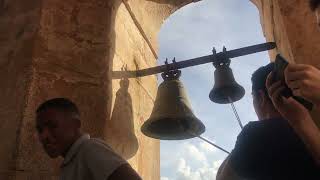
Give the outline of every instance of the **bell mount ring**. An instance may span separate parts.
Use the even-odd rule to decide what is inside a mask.
[[[168,61],[167,57],[165,63],[167,69],[166,70],[166,71],[161,74],[162,77],[164,81],[173,80],[179,79],[181,75],[181,71],[178,69],[176,65],[177,63],[175,59],[175,57],[172,61],[173,69],[170,69]]]

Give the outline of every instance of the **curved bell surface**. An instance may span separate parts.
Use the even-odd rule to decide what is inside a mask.
[[[149,119],[145,122],[141,128],[141,131],[147,136],[158,139],[167,140],[180,140],[192,138],[201,134],[205,131],[205,127],[203,123],[197,118],[195,116],[192,111],[183,86],[179,79],[165,79],[160,85],[158,89],[157,95],[152,113]]]
[[[216,68],[215,73],[214,71],[215,82],[214,86],[209,95],[210,100],[216,103],[222,104],[226,104],[240,100],[243,96],[244,96],[245,92],[244,88],[236,82],[231,69],[229,66],[224,65]]]

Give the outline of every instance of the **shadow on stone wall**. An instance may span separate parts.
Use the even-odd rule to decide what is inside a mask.
[[[118,8],[122,4],[121,0],[66,1],[60,0],[53,1],[33,0],[24,1],[18,0],[0,0],[0,73],[1,77],[0,100],[0,136],[0,180],[10,179],[14,176],[21,180],[56,179],[59,173],[60,160],[52,160],[44,152],[38,140],[33,138],[35,131],[35,110],[37,106],[46,100],[57,97],[65,97],[70,99],[78,105],[81,112],[82,129],[93,137],[104,138],[105,125],[111,116],[112,96],[112,85],[110,72],[112,68],[115,45],[115,31],[114,26]],[[117,137],[111,137],[114,142],[118,141]]]
[[[106,131],[106,140],[111,147],[119,154],[124,158],[128,160],[136,154],[139,147],[137,137],[135,136],[134,127],[132,100],[131,96],[128,91],[129,85],[129,79],[121,79],[120,83],[120,87],[116,94],[114,107],[112,114],[111,119],[108,123]]]

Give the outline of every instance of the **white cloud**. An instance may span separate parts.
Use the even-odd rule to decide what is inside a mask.
[[[221,160],[213,162],[211,166],[207,164],[205,164],[201,167],[194,169],[192,169],[190,165],[188,165],[185,159],[181,158],[179,161],[178,165],[177,174],[177,180],[214,180],[216,176],[218,169],[222,162]]]
[[[213,167],[217,169],[219,168],[223,161],[221,160],[217,160],[219,161],[214,161],[213,163]]]
[[[205,149],[201,148],[201,146],[205,146],[206,145],[201,145],[202,143],[200,139],[196,144],[191,142],[184,142],[180,143],[176,142],[166,142],[161,143],[164,144],[168,145],[164,147],[162,145],[161,162],[161,166],[164,167],[168,167],[178,163],[180,158],[184,158],[189,160],[193,164],[197,165],[201,165],[207,161],[207,157],[208,153],[206,149],[210,149],[209,147],[205,147]],[[215,152],[209,150],[211,154],[212,153]]]
[[[166,174],[167,175],[160,180],[202,180],[214,180],[218,169],[222,161],[221,159],[214,161],[212,157],[218,152],[214,147],[207,146],[205,142],[200,141],[195,143],[187,142],[182,143],[173,151],[171,150],[167,155],[165,159],[164,159],[162,154],[161,163],[163,167],[163,161],[170,160],[170,163],[166,162],[166,166],[173,172],[170,175]]]
[[[200,162],[206,161],[206,157],[204,153],[199,150],[195,145],[190,144],[186,144],[187,154],[188,152],[189,157],[193,157],[195,160],[202,161]]]
[[[200,148],[206,152],[208,153],[212,153],[217,151],[217,149],[211,145],[206,142],[201,142],[200,144]]]
[[[171,180],[167,177],[161,177],[160,180]]]
[[[200,180],[200,172],[196,171],[192,171],[190,166],[187,165],[185,160],[183,158],[179,160],[177,172],[177,180]]]

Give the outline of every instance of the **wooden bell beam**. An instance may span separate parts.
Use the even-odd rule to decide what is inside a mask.
[[[214,54],[205,56],[187,60],[172,63],[145,69],[133,71],[113,71],[112,74],[112,79],[130,78],[134,78],[152,75],[176,69],[180,69],[189,67],[208,63],[212,63],[216,61],[222,60],[227,58],[231,59],[232,58],[243,56],[260,52],[270,50],[276,48],[276,43],[274,42],[268,42],[266,43],[260,44],[241,48],[228,51],[226,51],[225,47],[223,52],[216,53],[215,49],[214,48],[213,53]]]

